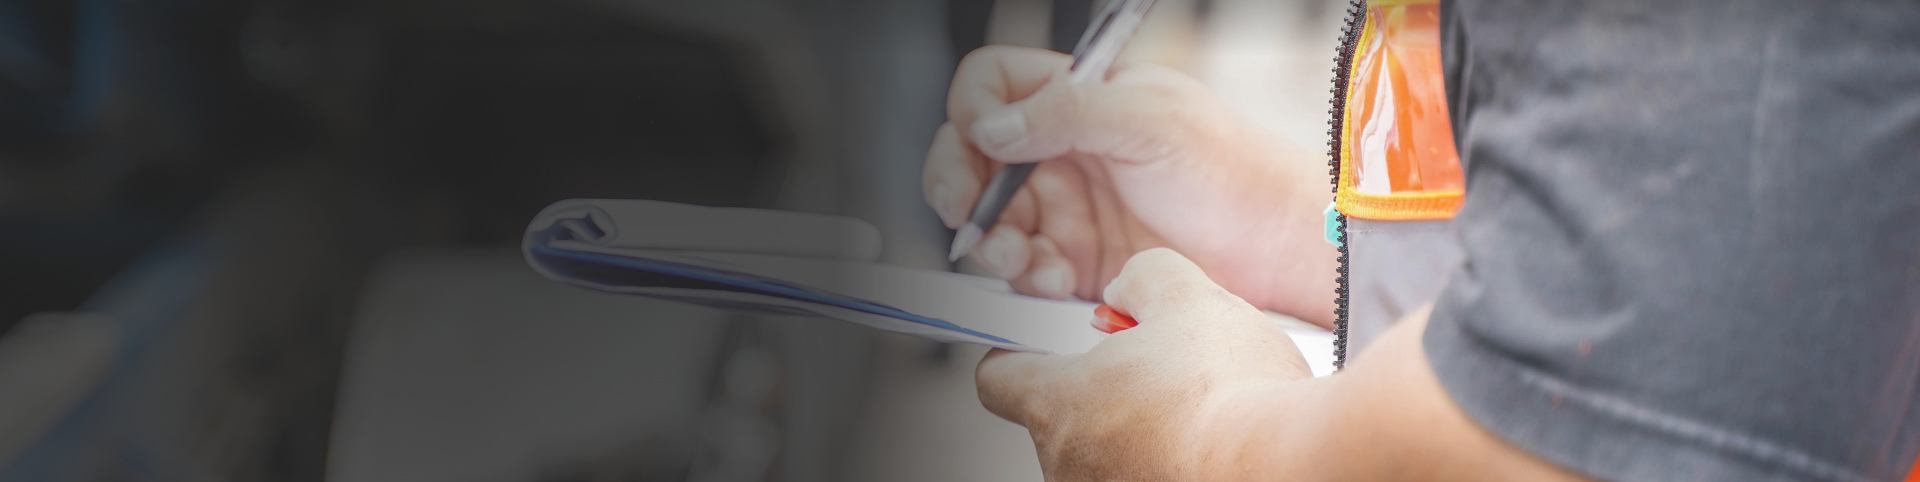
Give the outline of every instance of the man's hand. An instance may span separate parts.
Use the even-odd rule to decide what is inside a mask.
[[[981,401],[992,413],[1029,428],[1048,480],[1341,480],[1514,480],[1547,481],[1580,480],[1578,476],[1530,455],[1483,430],[1454,405],[1427,364],[1421,342],[1427,314],[1424,309],[1395,325],[1339,375],[1314,379],[1288,335],[1251,306],[1210,281],[1196,265],[1168,249],[1154,249],[1136,255],[1107,289],[1108,300],[1141,322],[1137,327],[1113,335],[1086,354],[1065,356],[994,351],[982,360],[976,375]]]
[[[1089,353],[1073,356],[1047,356],[995,350],[981,362],[977,374],[981,400],[991,412],[1030,428],[1049,480],[1194,480],[1210,462],[1208,453],[1211,413],[1231,398],[1264,392],[1285,382],[1312,377],[1306,361],[1283,330],[1259,310],[1210,281],[1198,266],[1164,247],[1135,255],[1105,292],[1109,303],[1138,319],[1139,325],[1111,336]]]
[[[1330,327],[1335,250],[1321,241],[1321,210],[1332,197],[1323,158],[1263,134],[1233,113],[1198,81],[1171,69],[1152,66],[1118,67],[1104,84],[1074,85],[1065,81],[1071,57],[1046,50],[988,46],[969,55],[959,67],[948,101],[949,120],[940,130],[926,160],[923,183],[928,202],[951,229],[963,225],[986,182],[1006,163],[1042,162],[972,253],[974,260],[1024,293],[1046,297],[1096,299],[1130,256],[1150,247],[1172,247],[1194,260],[1223,287],[1258,306]]]

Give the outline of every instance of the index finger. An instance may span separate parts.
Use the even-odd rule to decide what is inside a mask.
[[[967,55],[959,65],[950,90],[947,106],[948,119],[963,130],[972,125],[982,112],[988,112],[1029,97],[1056,78],[1063,81],[1072,62],[1071,56],[1057,52],[1042,49],[996,45],[980,48]]]

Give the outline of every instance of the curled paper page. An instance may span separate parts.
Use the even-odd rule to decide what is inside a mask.
[[[528,242],[534,233],[558,226],[568,229],[570,240],[607,248],[699,251],[760,254],[837,259],[851,261],[873,261],[879,257],[882,241],[878,230],[868,223],[853,218],[760,209],[707,207],[656,201],[635,200],[574,199],[557,202],[544,209],[530,224]]]

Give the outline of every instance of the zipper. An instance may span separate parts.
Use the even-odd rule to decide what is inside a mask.
[[[1355,51],[1360,40],[1367,13],[1364,0],[1351,0],[1336,53],[1329,113],[1329,173],[1333,179],[1333,191],[1337,198],[1340,169],[1341,139],[1347,94]],[[1334,219],[1338,224],[1337,263],[1335,323],[1335,359],[1334,364],[1336,371],[1343,370],[1347,354],[1350,297],[1349,284],[1349,257],[1347,219],[1345,215],[1336,213]]]

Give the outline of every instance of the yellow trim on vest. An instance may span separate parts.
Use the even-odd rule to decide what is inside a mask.
[[[1353,192],[1344,184],[1336,202],[1336,209],[1351,218],[1379,220],[1436,220],[1453,218],[1464,201],[1464,191],[1405,193],[1386,195],[1368,194]]]
[[[1423,4],[1428,4],[1435,3],[1439,0],[1369,0],[1365,2],[1365,8],[1388,7],[1404,5]]]
[[[1385,194],[1360,193],[1357,188],[1357,177],[1353,175],[1352,154],[1355,145],[1354,100],[1359,94],[1360,74],[1359,65],[1365,54],[1356,51],[1346,68],[1349,75],[1345,103],[1348,107],[1342,111],[1341,146],[1339,157],[1340,168],[1334,207],[1343,214],[1351,218],[1380,220],[1431,220],[1452,219],[1464,201],[1464,191],[1421,192]],[[1376,32],[1373,20],[1363,22],[1356,49],[1369,45]],[[1368,2],[1368,9],[1376,4],[1417,3],[1408,1],[1375,0]]]

